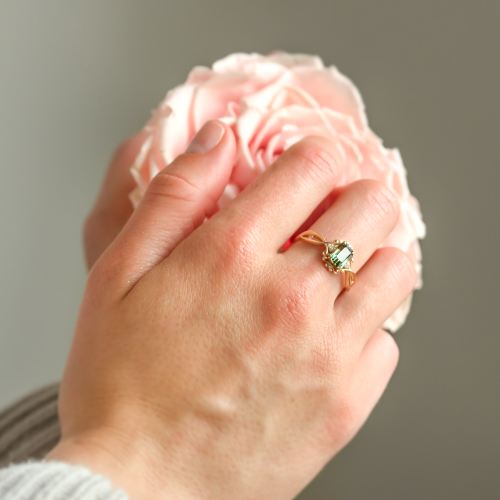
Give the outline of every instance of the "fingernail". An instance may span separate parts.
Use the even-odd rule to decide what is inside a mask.
[[[224,134],[225,129],[219,121],[213,120],[206,123],[196,134],[186,149],[186,153],[190,153],[201,154],[206,153],[211,150],[219,144]]]

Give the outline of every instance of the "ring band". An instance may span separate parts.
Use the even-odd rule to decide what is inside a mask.
[[[308,243],[319,245],[324,245],[325,248],[322,259],[327,270],[336,274],[341,274],[344,288],[347,292],[356,283],[356,275],[351,269],[351,264],[354,260],[354,251],[352,247],[348,242],[341,240],[336,240],[333,242],[328,242],[319,234],[313,231],[305,231],[298,235],[294,241],[302,240]]]

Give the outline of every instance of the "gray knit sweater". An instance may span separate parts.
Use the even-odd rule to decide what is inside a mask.
[[[53,448],[60,438],[60,429],[57,411],[58,385],[52,385],[33,393],[12,405],[0,413],[0,468],[0,496],[0,500],[124,500],[129,499],[126,493],[113,487],[108,479],[85,468],[60,462],[40,460]]]

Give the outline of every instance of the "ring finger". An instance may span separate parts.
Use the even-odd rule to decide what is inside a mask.
[[[399,205],[393,193],[381,183],[371,180],[361,180],[343,188],[335,202],[313,225],[310,229],[322,235],[327,241],[344,240],[351,244],[355,252],[355,260],[352,265],[353,271],[357,272],[370,257],[394,228],[399,216]],[[326,270],[321,259],[323,247],[317,247],[302,241],[297,241],[284,255],[289,265],[315,271],[324,275],[324,281],[328,280],[333,286],[333,299],[343,290],[343,281],[340,276],[333,277]]]

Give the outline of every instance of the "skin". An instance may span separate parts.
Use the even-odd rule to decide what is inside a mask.
[[[228,206],[203,222],[216,208],[216,202],[231,174],[236,141],[227,126],[220,142],[210,152],[182,154],[154,179],[133,215],[127,196],[134,184],[125,172],[144,138],[138,134],[118,150],[85,229],[86,253],[90,272],[60,394],[61,441],[47,458],[81,464],[107,476],[134,499],[292,499],[359,430],[383,392],[397,364],[398,350],[393,338],[379,327],[412,291],[416,278],[413,264],[405,253],[393,248],[376,249],[397,223],[398,205],[390,190],[375,181],[360,181],[342,189],[335,189],[338,174],[332,145],[323,138],[307,138],[288,150]],[[323,269],[320,248],[300,241],[284,251],[279,250],[290,237],[307,227],[332,239],[349,240],[356,252],[357,283],[348,294],[341,291],[341,279]]]

